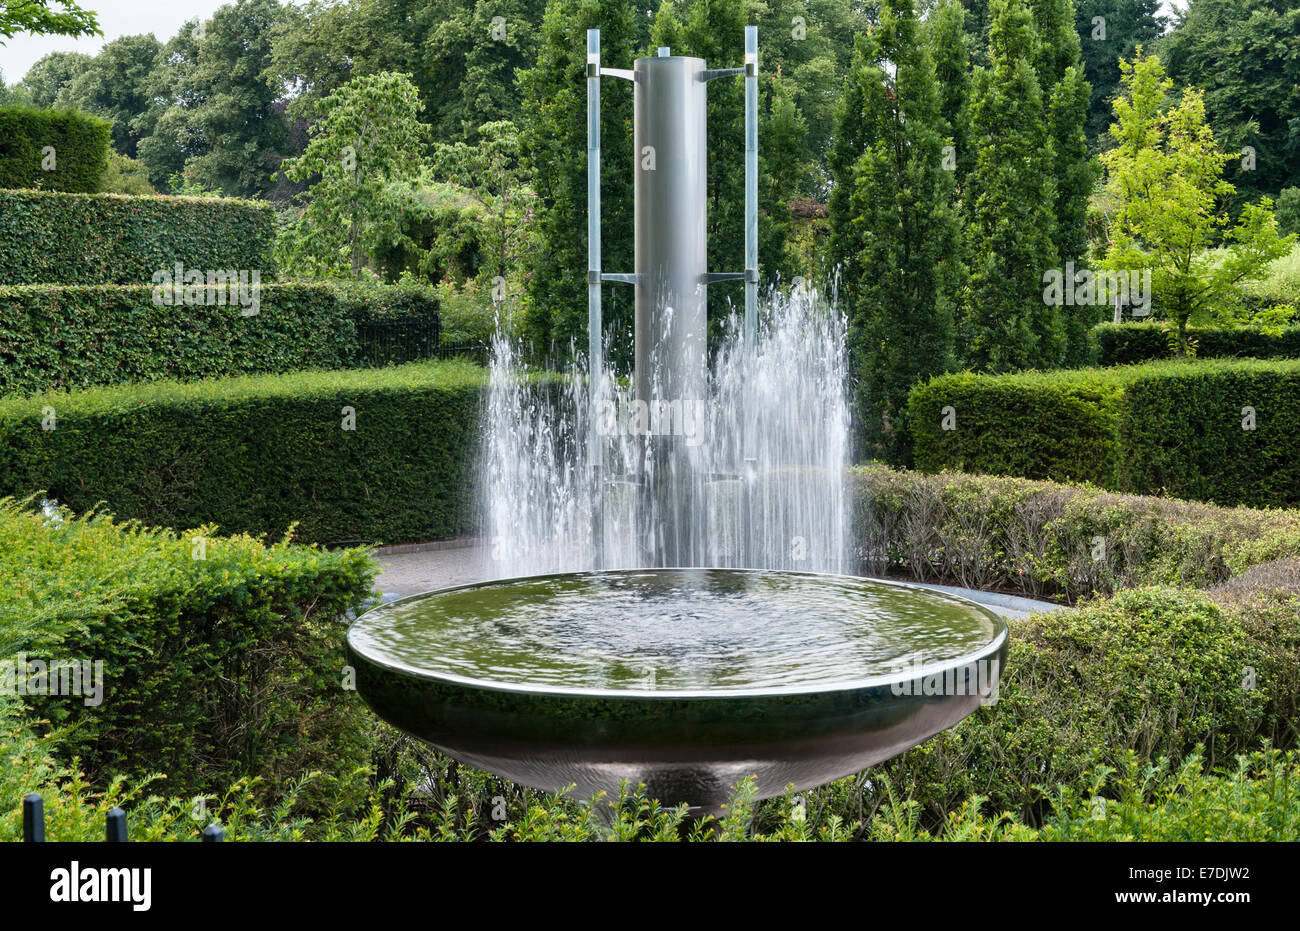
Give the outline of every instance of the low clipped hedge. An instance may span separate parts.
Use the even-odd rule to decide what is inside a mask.
[[[0,495],[25,496],[41,490],[78,512],[104,501],[119,517],[180,530],[213,523],[224,533],[270,534],[278,539],[294,523],[296,539],[319,543],[415,541],[456,535],[470,529],[480,400],[486,376],[479,366],[456,360],[344,372],[322,371],[180,383],[172,381],[0,399]]]
[[[316,368],[351,368],[430,356],[437,344],[437,306],[430,289],[373,285],[362,288],[324,284],[276,283],[259,286],[257,312],[226,301],[230,291],[204,287],[202,303],[155,304],[155,288],[145,285],[57,286],[44,285],[0,287],[0,395],[173,378],[194,379],[237,374],[266,374]],[[431,321],[422,341],[391,330],[391,324],[416,317]],[[376,333],[397,338],[376,340]]]
[[[22,106],[0,107],[0,189],[31,189],[75,193],[92,193],[98,191],[107,168],[110,149],[111,125],[102,119],[72,110],[46,110]],[[8,212],[8,203],[0,199],[0,240],[8,239],[9,229],[3,219]],[[39,244],[28,243],[28,249]]]
[[[1114,490],[1192,498],[1228,505],[1291,506],[1300,502],[1300,360],[1229,360],[1219,359],[993,376],[964,373],[940,376],[914,388],[908,400],[916,467],[926,472],[949,470],[1097,483]]]
[[[277,271],[270,252],[274,238],[274,208],[266,203],[223,198],[71,193],[24,190],[0,191],[0,284],[147,284],[157,271],[172,271],[179,261],[185,270],[259,270],[262,281],[272,281]]]
[[[1274,330],[1267,330],[1255,327],[1221,328],[1189,328],[1188,336],[1195,345],[1197,358],[1241,357],[1264,358],[1300,358],[1300,327],[1292,326]],[[1168,325],[1153,321],[1115,324],[1111,323],[1099,325],[1090,331],[1093,360],[1098,366],[1130,364],[1172,358],[1175,354]]]
[[[1300,511],[1218,507],[1197,502],[1113,493],[1100,488],[995,476],[946,473],[934,475],[861,466],[851,471],[851,495],[859,571],[874,575],[903,575],[917,580],[1004,591],[1071,602],[1086,596],[1142,585],[1214,586],[1282,557],[1300,557]]]
[[[979,796],[985,814],[1010,813],[1033,825],[1051,813],[1046,796],[1060,785],[1087,792],[1088,774],[1102,766],[1132,770],[1165,758],[1176,762],[1202,745],[1206,768],[1229,763],[1235,754],[1256,750],[1267,740],[1280,749],[1295,745],[1300,718],[1300,595],[1293,591],[1269,591],[1245,603],[1219,604],[1203,593],[1158,587],[1129,590],[1071,611],[1036,615],[1013,625],[1010,649],[997,701],[976,711],[971,717],[872,772],[887,779],[897,796],[917,803],[930,825],[939,825],[965,803]]]
[[[0,700],[19,701],[26,720],[61,732],[57,744],[66,758],[76,756],[93,776],[163,773],[168,789],[177,793],[222,786],[243,776],[260,776],[272,786],[309,769],[336,771],[368,761],[360,702],[343,691],[342,618],[369,601],[376,567],[367,553],[356,550],[334,552],[284,543],[269,546],[247,537],[219,538],[204,528],[201,548],[192,538],[116,522],[104,516],[44,515],[5,499],[0,504],[0,660],[102,662],[103,688],[100,696],[27,694]]]

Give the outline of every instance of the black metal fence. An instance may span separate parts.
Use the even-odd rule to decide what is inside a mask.
[[[381,366],[433,358],[438,351],[440,336],[440,317],[435,309],[424,312],[357,320],[358,362],[364,366]]]
[[[28,842],[46,842],[46,832],[43,797],[36,793],[31,793],[23,798],[23,841]],[[128,842],[128,835],[125,810],[115,806],[106,813],[105,842]],[[201,841],[206,842],[224,842],[224,832],[220,825],[212,823],[205,827],[201,833]]]

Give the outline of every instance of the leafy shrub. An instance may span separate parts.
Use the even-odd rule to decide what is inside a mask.
[[[1223,508],[1199,503],[1112,493],[1098,488],[1012,478],[948,473],[933,475],[871,467],[852,470],[854,525],[862,570],[872,574],[902,574],[918,580],[1011,591],[1034,597],[1055,597],[1067,600],[1144,584],[1215,586],[1268,561],[1300,555],[1300,511]]]
[[[1293,426],[1300,422],[1300,360],[1232,360],[1220,359],[1000,376],[963,374],[939,376],[913,389],[909,399],[917,468],[927,471],[956,470],[1097,483],[1116,490],[1174,495],[1231,505],[1282,506],[1300,504],[1300,435]],[[956,418],[956,429],[944,430],[944,417],[950,410]]]
[[[173,306],[155,303],[152,285],[57,286],[43,285],[0,287],[0,393],[111,385],[168,378],[191,379],[236,374],[263,374],[315,368],[349,368],[430,355],[437,343],[438,315],[430,289],[376,285],[345,287],[329,284],[262,284],[255,316],[234,303],[215,303],[221,291],[206,289],[203,296],[214,301]],[[386,340],[375,340],[375,332],[384,333],[384,322],[413,318],[425,321],[422,340],[401,332]]]
[[[0,500],[0,656],[103,662],[103,695],[28,695],[23,699],[29,719],[46,719],[60,729],[65,756],[76,756],[95,773],[166,773],[170,788],[182,790],[220,785],[243,776],[260,776],[272,783],[306,769],[335,768],[347,759],[366,761],[366,749],[357,736],[359,703],[341,699],[342,617],[369,599],[376,566],[363,551],[328,552],[281,542],[270,547],[248,537],[221,538],[202,527],[191,537],[119,523],[100,515],[45,517]]]
[[[116,152],[110,152],[106,172],[99,186],[98,193],[110,193],[143,196],[156,196],[158,192],[149,181],[148,169],[143,163]]]
[[[110,124],[102,119],[72,110],[58,111],[19,106],[0,107],[0,189],[39,189],[64,192],[89,193],[98,191],[107,166],[111,128]],[[53,148],[53,170],[46,170],[47,147]],[[0,217],[8,213],[9,205],[0,199]],[[0,229],[0,240],[9,239],[9,229]],[[7,264],[0,259],[0,268]]]
[[[263,281],[273,280],[276,271],[270,253],[274,232],[274,210],[269,204],[221,198],[206,198],[57,193],[48,191],[0,191],[0,284],[143,284],[151,282],[156,271],[171,271],[179,261],[186,270],[259,270]],[[98,173],[90,190],[98,190]]]
[[[295,522],[297,537],[309,542],[413,541],[454,535],[469,530],[480,395],[484,385],[483,369],[465,362],[446,362],[344,372],[324,371],[182,383],[167,381],[0,400],[0,494],[23,496],[42,490],[79,512],[105,500],[120,517],[183,530],[213,523],[225,532],[281,535]]]
[[[1178,760],[1204,744],[1206,765],[1213,766],[1270,741],[1284,749],[1296,742],[1300,696],[1300,597],[1285,595],[1289,607],[1250,615],[1218,604],[1202,594],[1163,587],[1130,590],[1071,611],[1035,615],[1016,624],[997,702],[979,709],[962,723],[883,765],[880,770],[901,797],[914,800],[931,824],[940,824],[967,801],[979,797],[985,811],[1013,813],[1030,824],[1041,824],[1050,809],[1042,788],[1081,785],[1098,766],[1118,767],[1132,756],[1142,766],[1163,757]]]
[[[1124,379],[1113,370],[1091,369],[1024,373],[1002,376],[961,373],[939,376],[913,388],[909,398],[909,417],[914,437],[915,467],[924,471],[953,470],[1107,484],[1112,480],[1115,437],[1114,421]],[[945,429],[945,419],[956,428]]]
[[[1287,327],[1276,329],[1249,327],[1222,329],[1189,327],[1189,338],[1195,345],[1198,358],[1232,357],[1275,358],[1300,358],[1300,327]],[[1094,361],[1101,366],[1128,364],[1171,358],[1173,354],[1170,331],[1164,325],[1154,322],[1104,324],[1090,330]]]

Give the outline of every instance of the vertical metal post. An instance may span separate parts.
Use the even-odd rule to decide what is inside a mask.
[[[23,838],[25,842],[46,842],[45,823],[42,797],[36,793],[31,793],[23,797],[22,810],[23,814]]]
[[[745,48],[744,70],[745,90],[745,203],[744,336],[747,364],[753,365],[756,341],[758,269],[758,39],[756,26],[746,26],[744,34]],[[743,439],[744,473],[742,488],[742,558],[745,566],[756,565],[753,536],[753,492],[758,477],[752,412],[744,418],[745,435]]]
[[[752,350],[756,332],[758,269],[758,195],[758,39],[756,26],[745,26],[745,267],[745,338],[747,346]]]
[[[123,809],[119,807],[114,807],[106,814],[106,834],[105,841],[110,842],[128,842],[126,819],[126,815]]]
[[[588,133],[587,156],[588,210],[588,294],[589,308],[588,333],[589,450],[589,458],[592,474],[592,523],[594,568],[602,569],[604,561],[604,521],[603,442],[597,431],[597,402],[603,364],[602,355],[601,258],[600,127],[600,34],[598,29],[588,29],[587,34],[587,63],[586,68],[588,100],[587,115]]]
[[[705,60],[685,55],[638,58],[634,64],[634,135],[635,397],[652,411],[659,405],[696,403],[707,396],[707,148]],[[646,497],[654,530],[646,556],[652,565],[672,567],[695,564],[698,544],[694,532],[699,507],[689,451],[682,436],[660,434],[643,437],[648,484]]]
[[[205,827],[201,834],[201,842],[224,842],[224,830],[220,825],[213,823]]]

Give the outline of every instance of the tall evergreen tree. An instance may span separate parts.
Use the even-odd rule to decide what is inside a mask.
[[[946,164],[954,174],[955,188],[960,199],[965,188],[965,178],[974,157],[970,149],[970,40],[964,28],[965,10],[960,0],[942,0],[926,20],[925,35],[935,67],[939,91],[940,111],[945,121],[952,148]]]
[[[1151,44],[1162,32],[1165,20],[1159,16],[1160,0],[1076,0],[1075,7],[1076,30],[1081,40],[1081,53],[1085,71],[1084,77],[1091,89],[1085,132],[1091,152],[1103,147],[1103,138],[1110,124],[1113,100],[1121,89],[1120,58],[1132,58],[1136,46]]]
[[[1065,358],[1066,336],[1059,308],[1043,302],[1042,274],[1056,265],[1058,257],[1052,238],[1056,197],[1053,150],[1047,131],[1045,105],[1034,65],[1041,59],[1032,16],[1023,0],[992,0],[988,68],[977,69],[973,84],[971,114],[972,136],[977,152],[968,182],[966,241],[971,274],[958,335],[964,362],[971,367],[996,372],[1031,367],[1058,367]]]
[[[959,230],[953,202],[954,176],[944,165],[944,147],[950,144],[933,61],[923,40],[914,0],[883,0],[879,28],[859,45],[848,97],[861,103],[856,113],[844,113],[841,125],[857,123],[862,147],[846,182],[850,189],[845,212],[832,216],[835,226],[855,230],[847,239],[861,250],[853,265],[858,273],[847,285],[852,292],[850,331],[856,386],[856,404],[867,454],[901,464],[910,460],[910,434],[906,420],[906,394],[918,380],[949,370],[954,362],[954,304],[961,280]]]
[[[586,147],[587,138],[585,66],[587,28],[601,29],[602,66],[628,69],[647,41],[646,23],[633,5],[615,0],[550,0],[543,19],[536,65],[519,75],[523,104],[521,135],[522,155],[534,179],[538,200],[536,225],[540,246],[531,257],[527,274],[526,329],[537,352],[567,352],[569,345],[585,346],[586,321],[587,217]],[[603,265],[607,271],[632,271],[633,195],[629,167],[633,161],[631,132],[632,92],[627,81],[602,80],[601,134],[603,171],[601,184]],[[626,285],[605,285],[602,292],[606,329],[614,335],[609,352],[616,365],[629,360],[633,294]]]

